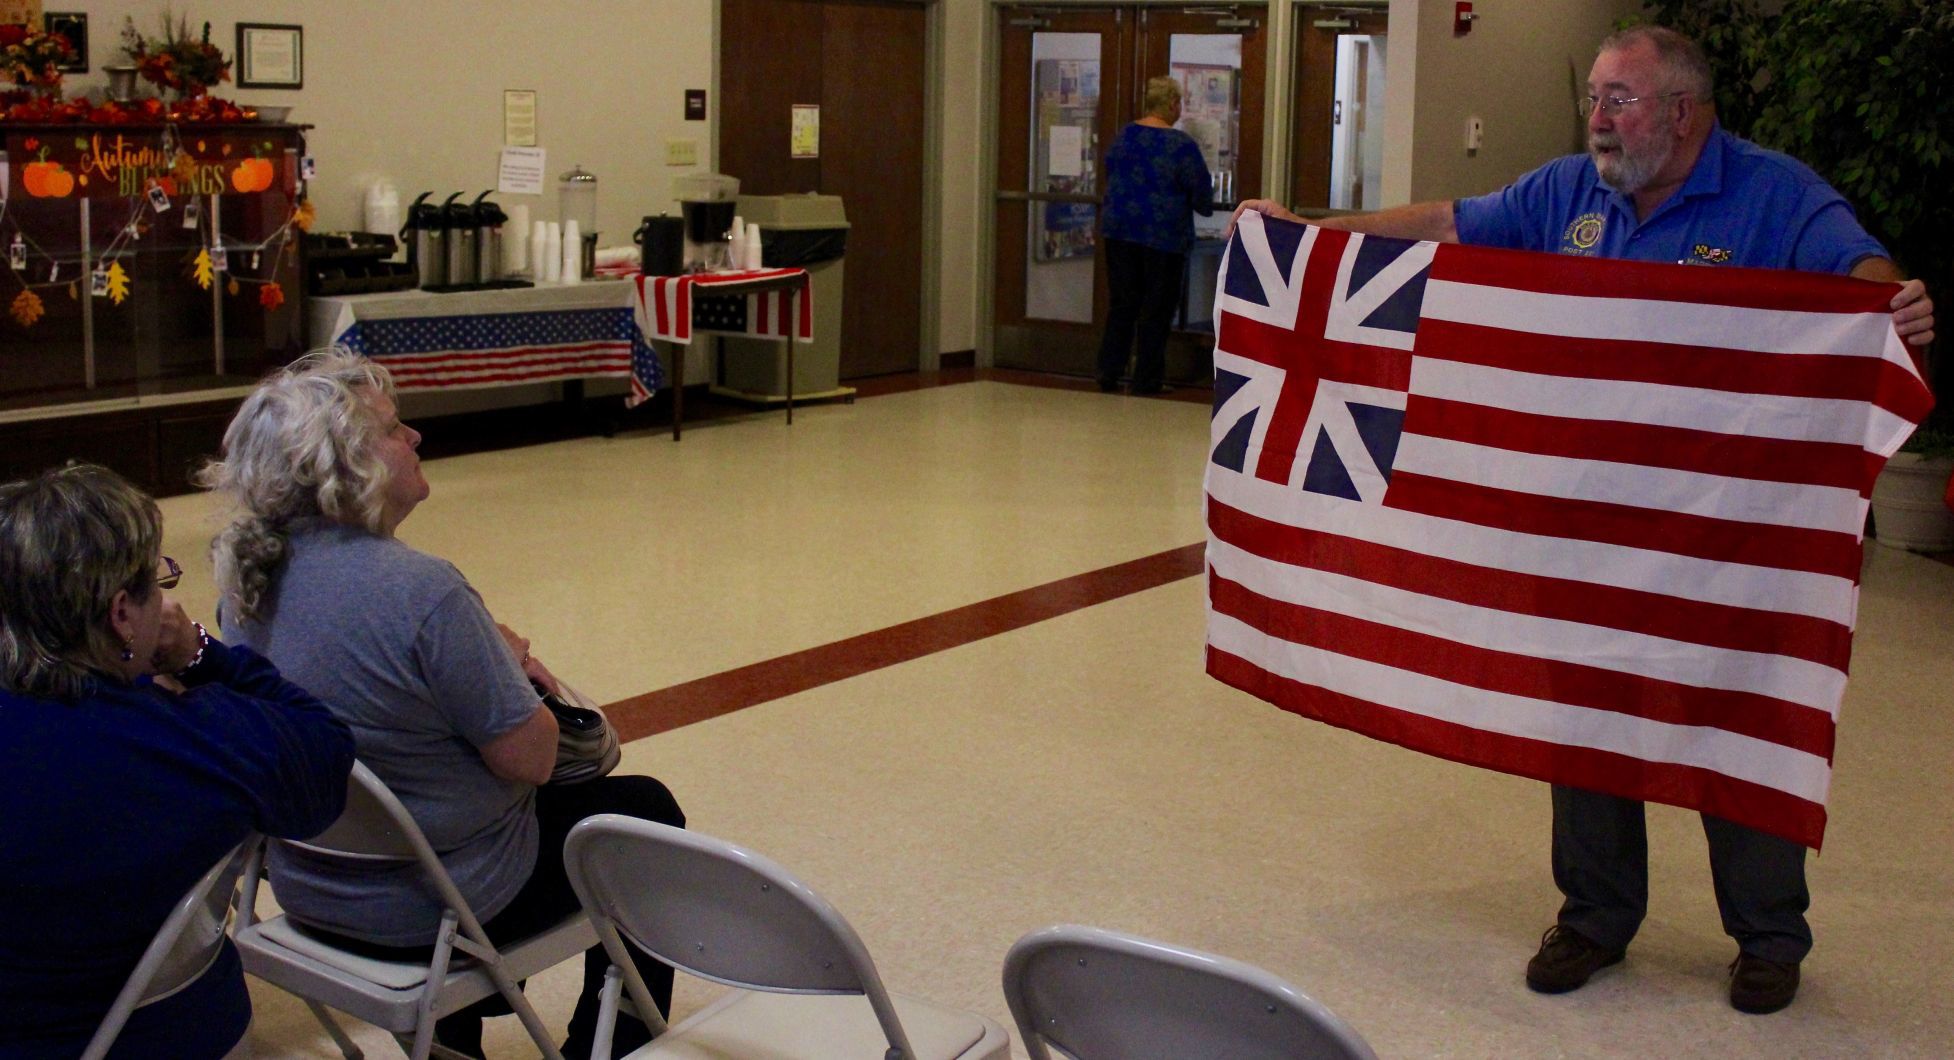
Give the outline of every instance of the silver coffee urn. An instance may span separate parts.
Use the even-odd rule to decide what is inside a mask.
[[[470,208],[476,236],[477,282],[484,284],[497,284],[505,278],[503,256],[503,227],[509,219],[499,204],[485,200],[493,191],[484,191],[475,199]]]
[[[422,192],[409,208],[400,235],[408,250],[410,263],[416,274],[418,285],[424,289],[441,287],[448,283],[448,260],[447,219],[441,206],[428,201],[434,192]]]
[[[471,207],[458,201],[463,193],[458,191],[450,195],[442,207],[447,229],[447,253],[448,269],[447,286],[464,286],[476,284],[478,275],[477,244],[478,236]]]

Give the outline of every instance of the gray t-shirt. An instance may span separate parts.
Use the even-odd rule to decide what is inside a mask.
[[[319,520],[294,526],[287,555],[258,621],[230,617],[227,635],[269,657],[287,678],[323,700],[354,732],[358,757],[397,795],[418,823],[477,917],[485,921],[505,907],[532,873],[539,849],[533,786],[494,777],[477,750],[531,718],[540,702],[483,603],[454,566],[390,538]],[[377,944],[407,946],[432,942],[442,906],[411,865],[379,869],[319,859],[274,843],[269,867],[280,907],[300,921]]]

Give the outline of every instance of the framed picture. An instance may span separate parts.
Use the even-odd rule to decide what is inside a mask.
[[[43,28],[49,32],[62,34],[73,47],[76,57],[73,61],[60,65],[58,69],[65,73],[84,73],[90,70],[90,63],[87,13],[77,12],[46,12],[43,17]]]
[[[246,23],[237,23],[237,85],[242,88],[300,89],[303,81],[302,27],[297,25]]]

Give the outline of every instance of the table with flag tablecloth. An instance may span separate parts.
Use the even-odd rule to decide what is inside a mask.
[[[808,270],[800,268],[774,268],[664,277],[640,276],[635,279],[636,297],[633,305],[638,327],[648,339],[688,345],[699,333],[782,339],[786,349],[786,393],[787,421],[791,426],[793,413],[793,345],[813,342],[813,309]],[[679,351],[672,356],[673,440],[681,438],[685,357]],[[652,388],[640,387],[634,376],[632,406],[649,398]],[[649,369],[657,369],[657,360],[648,349],[643,356]]]
[[[310,299],[308,326],[313,345],[342,345],[389,367],[400,390],[496,386],[598,378],[631,379],[634,392],[649,393],[662,384],[662,371],[634,314],[635,286],[627,281],[599,279],[576,284],[540,284],[531,287],[454,292],[403,291]]]

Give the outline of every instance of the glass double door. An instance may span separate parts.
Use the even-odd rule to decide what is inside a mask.
[[[1095,5],[1091,8],[1001,7],[1000,48],[993,332],[997,365],[1091,376],[1108,298],[1097,220],[1105,191],[1104,153],[1122,127],[1139,117],[1146,79],[1171,74],[1182,85],[1183,113],[1178,125],[1202,147],[1218,206],[1212,218],[1195,217],[1197,242],[1190,251],[1167,360],[1169,380],[1204,381],[1211,377],[1213,284],[1223,245],[1219,236],[1234,201],[1258,195],[1262,167],[1263,13],[1260,5],[1181,7]]]

